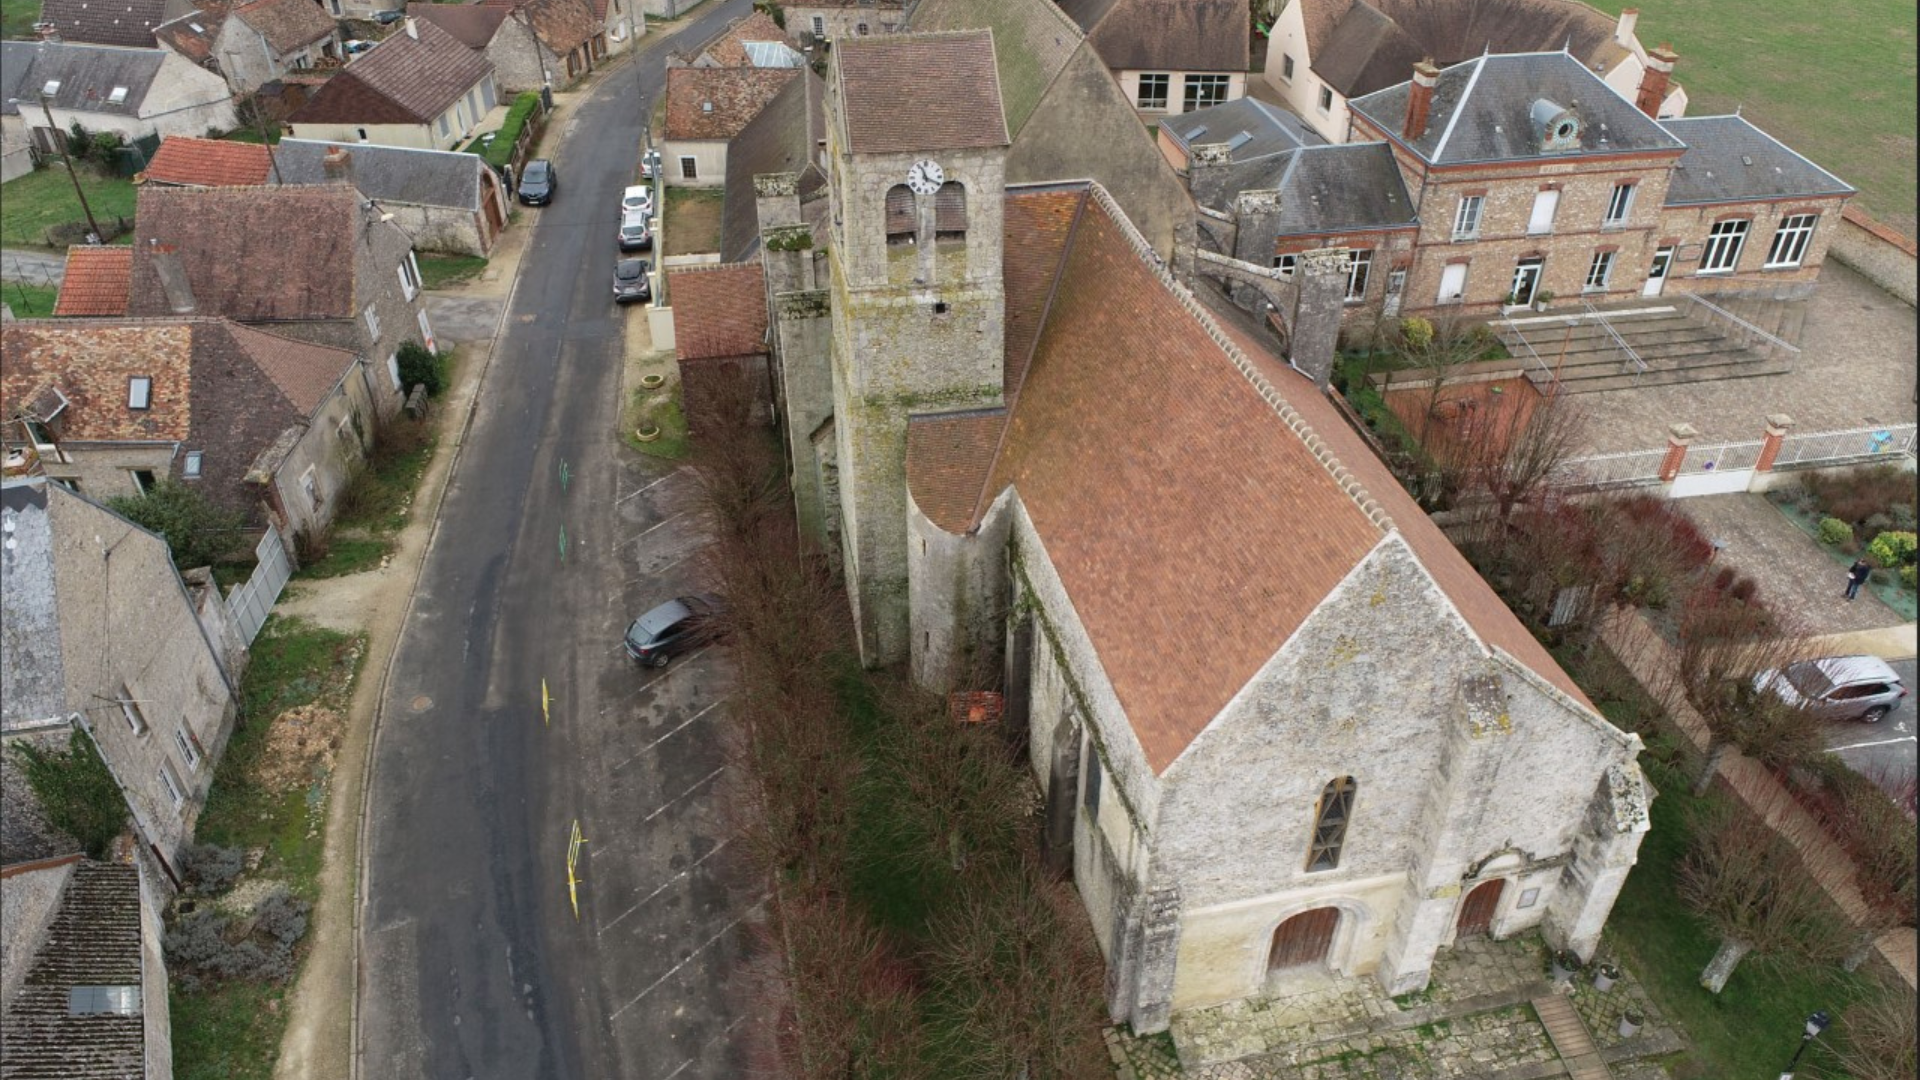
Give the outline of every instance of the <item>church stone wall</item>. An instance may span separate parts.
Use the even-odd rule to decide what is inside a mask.
[[[975,689],[990,685],[999,668],[997,650],[1006,613],[1005,546],[1010,524],[1009,495],[1003,493],[973,533],[950,533],[926,518],[909,492],[908,555],[912,668],[916,683],[938,689]]]

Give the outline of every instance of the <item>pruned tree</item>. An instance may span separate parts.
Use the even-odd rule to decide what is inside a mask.
[[[1537,396],[1530,405],[1524,400],[1503,401],[1499,407],[1481,410],[1458,438],[1445,444],[1451,469],[1461,477],[1461,490],[1485,496],[1493,505],[1501,529],[1509,527],[1517,507],[1541,494],[1582,444],[1585,427],[1585,413],[1566,395]],[[1533,393],[1522,386],[1513,397]]]
[[[1713,800],[1694,818],[1690,845],[1679,866],[1679,895],[1720,937],[1720,946],[1700,976],[1700,984],[1717,995],[1745,956],[1796,955],[1819,962],[1838,960],[1847,950],[1851,934],[1827,893],[1804,865],[1797,850],[1767,823],[1765,807],[1748,808],[1725,800]]]
[[[1898,980],[1883,979],[1871,994],[1845,1009],[1840,1019],[1841,1036],[1832,1056],[1853,1080],[1912,1080],[1916,1075],[1916,1044],[1920,1042],[1920,1033],[1916,1024],[1916,994],[1913,988]]]
[[[1755,683],[1768,673],[1780,671],[1806,652],[1806,639],[1797,626],[1763,604],[1750,588],[1735,580],[1732,589],[1701,581],[1685,598],[1676,633],[1675,663],[1671,675],[1678,691],[1706,723],[1709,739],[1705,761],[1692,791],[1703,795],[1729,749],[1737,749],[1774,769],[1785,768],[1825,750],[1816,718],[1807,710],[1788,704],[1773,688]]]

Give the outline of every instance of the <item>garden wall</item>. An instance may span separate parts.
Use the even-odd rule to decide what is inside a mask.
[[[1879,286],[1912,306],[1916,303],[1916,258],[1920,251],[1914,240],[1879,222],[1857,208],[1850,205],[1844,210],[1841,223],[1830,243],[1829,254],[1838,261],[1858,271]]]

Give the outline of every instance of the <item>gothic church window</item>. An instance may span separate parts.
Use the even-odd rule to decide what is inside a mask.
[[[917,217],[915,200],[911,191],[904,183],[890,188],[885,197],[884,216],[886,240],[888,244],[914,244],[917,228]]]
[[[1306,868],[1308,872],[1336,869],[1339,864],[1357,784],[1351,776],[1337,778],[1327,784],[1317,805],[1315,823]]]
[[[949,181],[941,185],[935,195],[935,226],[936,240],[964,240],[967,228],[967,202],[964,185],[954,181]]]

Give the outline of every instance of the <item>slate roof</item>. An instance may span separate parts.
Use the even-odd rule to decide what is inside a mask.
[[[1172,282],[1103,192],[1080,185],[1010,190],[1006,211],[1008,414],[1001,432],[992,413],[914,417],[909,424],[908,483],[917,504],[944,528],[965,529],[1009,484],[1015,488],[1153,768],[1163,773],[1339,583],[1388,535],[1399,531],[1482,642],[1505,651],[1578,701],[1578,690],[1343,422],[1319,390]],[[1180,612],[1180,633],[1167,632],[1170,612]],[[968,476],[978,485],[968,511]]]
[[[762,264],[757,261],[683,268],[671,271],[668,292],[672,296],[676,357],[682,361],[746,356],[767,353],[768,308]]]
[[[1000,98],[992,35],[985,30],[897,34],[842,40],[833,49],[849,150],[859,153],[882,153],[1007,146],[1010,140]]]
[[[1439,165],[1619,153],[1682,150],[1682,143],[1566,52],[1482,56],[1443,70],[1435,85],[1426,133],[1407,145],[1426,162]],[[1578,149],[1542,154],[1531,111],[1541,99],[1575,112],[1582,122]],[[1350,108],[1378,126],[1390,140],[1401,141],[1411,82],[1405,82],[1349,102]]]
[[[471,49],[482,52],[486,49],[501,26],[511,15],[511,8],[485,4],[421,3],[408,3],[406,10],[408,16],[434,24]]]
[[[1252,97],[1244,97],[1221,105],[1163,118],[1159,128],[1181,147],[1227,143],[1232,146],[1228,161],[1246,161],[1305,146],[1324,145],[1326,141],[1290,112]]]
[[[1245,0],[1060,0],[1060,6],[1087,34],[1107,66],[1121,70],[1246,72],[1250,64],[1250,31]]]
[[[1471,3],[1424,0],[1294,0],[1300,4],[1313,73],[1347,98],[1367,95],[1409,78],[1413,63],[1430,56],[1444,68],[1486,53],[1523,53],[1565,47],[1588,64],[1609,71],[1629,51],[1612,40],[1617,20],[1575,0],[1477,0]]]
[[[46,511],[49,494],[44,477],[22,477],[0,482],[0,606],[0,717],[0,729],[26,728],[67,713],[66,687],[54,572],[52,526]],[[0,866],[78,851],[80,846],[50,823],[19,772],[12,752],[0,754]],[[10,443],[22,435],[11,424],[5,434]]]
[[[1010,136],[1016,138],[1085,37],[1079,27],[1049,0],[923,0],[911,11],[910,28],[915,31],[991,30],[1002,104]]]
[[[1737,115],[1664,119],[1660,125],[1688,146],[1670,176],[1666,205],[1673,206],[1809,196],[1851,195],[1857,190]]]
[[[9,418],[19,415],[47,385],[57,387],[70,403],[60,419],[62,437],[69,441],[180,441],[187,438],[191,427],[189,384],[193,343],[191,326],[180,321],[162,322],[123,321],[111,323],[63,320],[17,320],[0,328],[8,363],[0,378],[0,412]],[[152,379],[149,408],[137,411],[129,407],[129,380],[137,375]]]
[[[732,140],[798,73],[798,69],[722,68],[681,67],[667,70],[665,140]]]
[[[804,203],[824,188],[827,179],[819,163],[820,143],[825,137],[824,99],[826,83],[809,69],[786,85],[728,145],[722,224],[722,254],[729,261],[742,261],[758,241],[759,229],[752,178],[760,174],[799,173],[799,193]]]
[[[227,15],[223,10],[212,9],[191,12],[154,27],[153,36],[163,46],[168,47],[196,64],[203,64],[213,56],[214,46]]]
[[[481,170],[487,166],[472,154],[379,145],[284,138],[274,148],[282,182],[288,185],[309,185],[335,182],[325,174],[323,159],[329,148],[348,151],[352,187],[379,202],[472,210],[481,208]]]
[[[1418,223],[1416,210],[1388,144],[1377,142],[1306,147],[1233,167],[1245,174],[1227,185],[1228,199],[1243,190],[1280,190],[1279,236],[1415,227]]]
[[[50,81],[59,81],[51,100],[54,108],[130,117],[137,116],[167,54],[157,47],[133,48],[47,42],[0,41],[0,84],[6,95],[0,98],[0,110],[7,114],[19,114],[13,99],[22,99],[34,108],[41,91]],[[114,90],[125,87],[123,101],[110,101]]]
[[[123,1080],[144,1075],[144,1015],[110,1013],[69,1016],[69,990],[81,986],[142,986],[141,900],[138,871],[133,865],[84,861],[75,864],[56,913],[19,991],[0,1026],[7,1055],[8,1077],[57,1076],[67,1080]]]
[[[750,15],[734,20],[703,44],[683,54],[690,60],[705,55],[722,66],[734,67],[755,66],[746,46],[748,42],[774,42],[793,48],[795,42],[764,12],[756,8]]]
[[[334,35],[337,29],[335,22],[312,0],[254,0],[232,9],[230,14],[261,34],[272,51],[282,56]]]
[[[347,183],[309,186],[208,188],[144,187],[138,192],[130,314],[159,316],[173,313],[154,267],[155,245],[166,245],[175,252],[190,281],[199,314],[222,315],[243,321],[355,318],[355,246],[363,228],[362,196]]]
[[[323,84],[316,94],[289,118],[288,123],[429,123],[451,108],[461,97],[492,74],[493,64],[433,23],[416,19],[412,24],[418,35],[417,39],[401,29],[353,59]]]
[[[212,187],[264,184],[270,177],[269,149],[265,145],[176,135],[164,139],[150,160],[144,174],[146,183]]]
[[[55,24],[62,40],[71,43],[86,43],[150,49],[155,43],[152,31],[164,21],[167,0],[42,0],[39,21]]]
[[[133,249],[128,245],[78,245],[68,249],[62,281],[53,314],[60,317],[124,315],[128,308]]]

